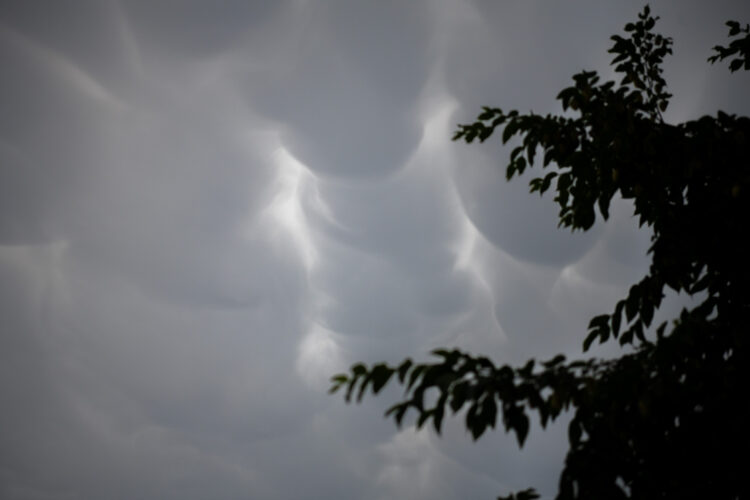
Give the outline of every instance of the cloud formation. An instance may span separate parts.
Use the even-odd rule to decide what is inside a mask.
[[[521,452],[510,437],[495,434],[473,445],[457,420],[449,422],[443,438],[407,427],[399,431],[381,417],[390,395],[350,407],[326,395],[328,377],[353,362],[420,357],[434,346],[456,346],[512,362],[564,352],[576,355],[588,317],[607,310],[644,271],[649,234],[638,230],[627,202],[616,202],[611,221],[583,235],[558,231],[552,202],[527,194],[523,180],[505,183],[502,167],[507,151],[496,143],[469,147],[449,142],[455,122],[470,120],[484,103],[543,112],[555,111],[554,96],[579,69],[594,68],[608,75],[607,38],[635,15],[637,7],[596,3],[499,5],[476,2],[230,2],[110,1],[4,2],[0,8],[0,213],[0,470],[0,497],[10,499],[114,499],[481,498],[536,484],[548,496],[554,491],[565,445],[564,425],[533,435]],[[681,120],[720,108],[747,113],[746,78],[702,65],[711,46],[724,39],[724,18],[750,19],[748,9],[729,2],[708,9],[701,4],[653,6],[677,44],[666,74],[676,96],[670,119]]]

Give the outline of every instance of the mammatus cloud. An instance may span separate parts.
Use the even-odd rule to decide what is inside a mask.
[[[397,391],[353,407],[325,395],[328,377],[355,361],[399,360],[447,344],[512,362],[564,352],[576,355],[589,316],[605,311],[643,271],[649,234],[638,230],[626,202],[616,202],[611,221],[582,236],[557,231],[553,204],[526,194],[523,179],[506,184],[502,167],[507,152],[497,143],[469,147],[449,142],[455,122],[471,120],[483,103],[547,113],[556,109],[553,97],[580,68],[607,71],[607,38],[638,10],[590,3],[510,6],[460,2],[318,3],[297,0],[269,3],[108,1],[4,2],[0,8],[0,117],[0,407],[0,497],[9,499],[130,498],[156,499],[441,498],[487,497],[536,484],[547,495],[553,493],[565,447],[564,428],[532,435],[520,453],[511,438],[497,433],[474,445],[457,420],[449,420],[443,438],[407,426],[399,431],[380,416]],[[720,107],[740,111],[733,103],[748,82],[708,68],[693,79],[709,48],[724,38],[724,18],[749,19],[747,8],[728,3],[705,9],[702,5],[654,6],[677,45],[667,75],[678,98],[670,116],[680,119]]]

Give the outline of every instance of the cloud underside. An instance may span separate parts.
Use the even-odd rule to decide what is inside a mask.
[[[627,202],[615,200],[611,221],[581,235],[558,230],[554,203],[527,193],[525,178],[506,184],[502,165],[508,152],[496,143],[471,147],[449,142],[455,123],[471,119],[483,103],[554,112],[554,95],[582,67],[607,71],[606,41],[634,12],[625,7],[431,3],[274,2],[262,7],[251,2],[123,2],[7,3],[0,7],[0,117],[0,306],[4,323],[0,338],[0,497],[10,499],[169,498],[480,498],[534,485],[552,494],[566,445],[562,426],[533,436],[520,453],[509,437],[495,435],[473,446],[457,421],[449,422],[444,439],[408,426],[399,431],[380,417],[397,391],[352,408],[326,395],[329,376],[358,360],[373,361],[418,357],[437,346],[456,346],[513,363],[564,352],[576,356],[589,316],[607,311],[645,271],[649,233],[638,229]],[[727,4],[710,12],[681,14],[662,5],[665,30],[703,40],[721,40],[724,15],[739,17]],[[676,83],[688,95],[675,106],[675,117],[721,106],[743,87],[721,81],[722,94],[712,95],[718,80],[709,75]],[[671,72],[693,71],[688,53],[677,57]],[[709,32],[706,16],[719,19]]]

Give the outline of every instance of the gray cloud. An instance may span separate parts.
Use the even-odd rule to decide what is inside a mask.
[[[420,125],[414,115],[416,98],[429,74],[430,63],[434,56],[431,42],[430,10],[425,3],[412,2],[407,6],[394,2],[381,3],[376,6],[354,5],[348,2],[329,3],[322,5],[299,5],[291,20],[278,21],[286,30],[278,34],[280,50],[264,52],[257,63],[261,69],[251,66],[246,76],[250,105],[264,111],[270,117],[283,123],[283,144],[301,161],[316,172],[339,177],[359,176],[374,177],[397,170],[414,150],[420,138]]]
[[[551,496],[565,449],[564,421],[549,432],[533,433],[523,451],[500,433],[473,444],[457,419],[449,421],[443,438],[407,426],[400,431],[380,416],[399,390],[354,407],[326,395],[328,376],[356,361],[420,357],[434,346],[456,346],[513,363],[562,351],[576,356],[589,316],[606,311],[645,270],[649,233],[637,229],[627,202],[616,200],[611,221],[584,235],[557,231],[554,204],[525,193],[525,178],[506,185],[502,168],[507,151],[497,142],[470,147],[449,142],[455,122],[470,120],[484,103],[545,113],[557,109],[553,97],[580,68],[608,71],[607,41],[641,6],[600,3],[499,5],[480,2],[351,3],[155,2],[4,2],[0,8],[0,61],[4,69],[0,99],[0,343],[0,497],[9,499],[128,498],[484,498],[535,484]],[[703,66],[710,47],[724,39],[724,18],[748,19],[747,8],[729,2],[706,9],[701,4],[653,6],[677,44],[667,74],[677,98],[669,116],[678,121],[718,108],[747,111],[747,76]],[[677,310],[685,298],[671,297],[663,316]],[[616,346],[601,346],[596,354],[616,353]]]

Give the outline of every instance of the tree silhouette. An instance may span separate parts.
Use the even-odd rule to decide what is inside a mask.
[[[750,321],[750,240],[747,227],[750,214],[750,119],[722,112],[675,125],[662,118],[670,99],[660,65],[671,51],[672,39],[653,32],[656,21],[647,6],[621,35],[612,36],[612,63],[622,80],[601,83],[597,73],[584,71],[573,77],[574,85],[558,93],[565,114],[541,116],[485,107],[474,123],[459,126],[453,140],[485,141],[498,129],[504,143],[517,136],[520,144],[512,150],[506,172],[508,180],[539,164],[547,173],[530,181],[531,192],[555,191],[560,226],[585,231],[594,224],[597,210],[605,221],[614,195],[633,201],[634,213],[652,232],[649,271],[609,313],[592,318],[582,347],[585,352],[594,341],[616,341],[632,348],[618,358],[568,361],[562,354],[539,364],[532,359],[522,366],[496,366],[491,360],[456,350],[435,350],[435,363],[417,364],[408,359],[399,364],[354,365],[348,374],[333,376],[331,392],[345,387],[345,400],[361,399],[369,387],[375,395],[393,378],[406,387],[405,399],[386,411],[399,425],[408,411],[416,411],[418,428],[430,421],[439,434],[446,410],[455,413],[466,407],[466,427],[476,439],[500,420],[506,432],[514,432],[521,447],[529,431],[529,415],[536,413],[543,427],[569,409],[569,447],[559,482],[558,499],[599,498],[747,498],[750,490],[745,474],[750,415],[746,392],[749,367],[747,334]],[[750,27],[729,20],[730,45],[715,47],[710,63],[729,59],[730,70],[750,69]],[[667,288],[691,295],[698,305],[682,311],[671,323],[651,324]],[[503,498],[526,499],[539,498],[532,488]],[[431,390],[438,394],[435,404],[425,404],[424,394]]]

